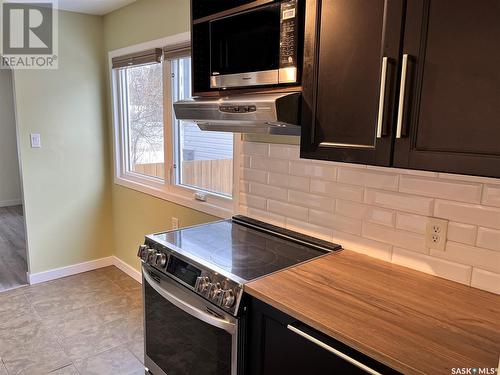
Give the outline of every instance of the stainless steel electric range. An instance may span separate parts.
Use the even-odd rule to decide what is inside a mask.
[[[157,375],[241,375],[243,371],[243,350],[245,331],[245,299],[243,293],[243,285],[252,280],[340,249],[339,245],[320,240],[242,216],[236,216],[231,219],[146,236],[145,243],[139,248],[138,255],[142,261],[145,325],[145,359],[146,373]]]

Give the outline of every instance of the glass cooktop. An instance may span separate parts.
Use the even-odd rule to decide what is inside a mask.
[[[243,280],[248,281],[317,257],[323,255],[329,251],[340,249],[340,246],[305,236],[250,219],[251,224],[259,223],[264,225],[264,228],[253,228],[230,219],[207,224],[169,232],[156,234],[149,237],[167,245],[172,245],[182,250],[185,255],[192,255],[218,267],[234,275]],[[307,239],[314,240],[316,244],[309,244]],[[281,231],[276,235],[270,228]],[[293,235],[295,240],[289,239]]]

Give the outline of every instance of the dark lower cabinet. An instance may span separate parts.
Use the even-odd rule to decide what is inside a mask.
[[[367,374],[369,369],[381,374],[398,374],[397,372],[321,333],[299,322],[287,315],[256,299],[251,299],[249,313],[246,375],[292,375]],[[331,352],[336,350],[336,354]]]
[[[306,40],[304,82],[303,123],[300,157],[493,177],[500,177],[500,1],[496,0],[312,0],[308,7],[317,15],[306,23]]]

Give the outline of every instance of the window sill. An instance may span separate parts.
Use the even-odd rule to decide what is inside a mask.
[[[131,180],[124,177],[115,177],[114,182],[118,185],[126,187],[137,191],[146,194],[162,199],[166,201],[184,206],[201,212],[221,218],[230,218],[233,214],[233,210],[225,207],[208,202],[197,201],[194,197],[189,197],[185,195],[159,188],[140,182]],[[232,206],[232,201],[228,199],[231,203],[229,204]]]

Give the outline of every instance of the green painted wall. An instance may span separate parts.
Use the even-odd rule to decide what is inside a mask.
[[[129,5],[119,9],[104,16],[104,38],[107,51],[157,39],[183,32],[189,31],[190,27],[190,0],[139,0]]]
[[[111,185],[109,165],[109,146],[105,102],[105,72],[103,62],[103,18],[60,11],[59,16],[59,70],[17,70],[14,75],[15,80],[21,162],[26,214],[30,272],[34,273],[112,255],[112,243],[109,237],[112,229],[111,220]],[[42,149],[30,149],[29,133],[40,133],[42,138]]]
[[[113,207],[112,212],[114,235],[114,247],[116,256],[138,270],[140,263],[136,256],[137,247],[142,243],[146,234],[171,228],[171,217],[179,217],[181,226],[187,226],[215,220],[218,218],[114,184],[112,190]],[[188,31],[189,27],[189,0],[140,0],[126,7],[122,8],[104,16],[104,33],[106,64],[108,52],[120,48]],[[111,105],[111,92],[108,87],[108,102],[109,132],[112,128]]]

